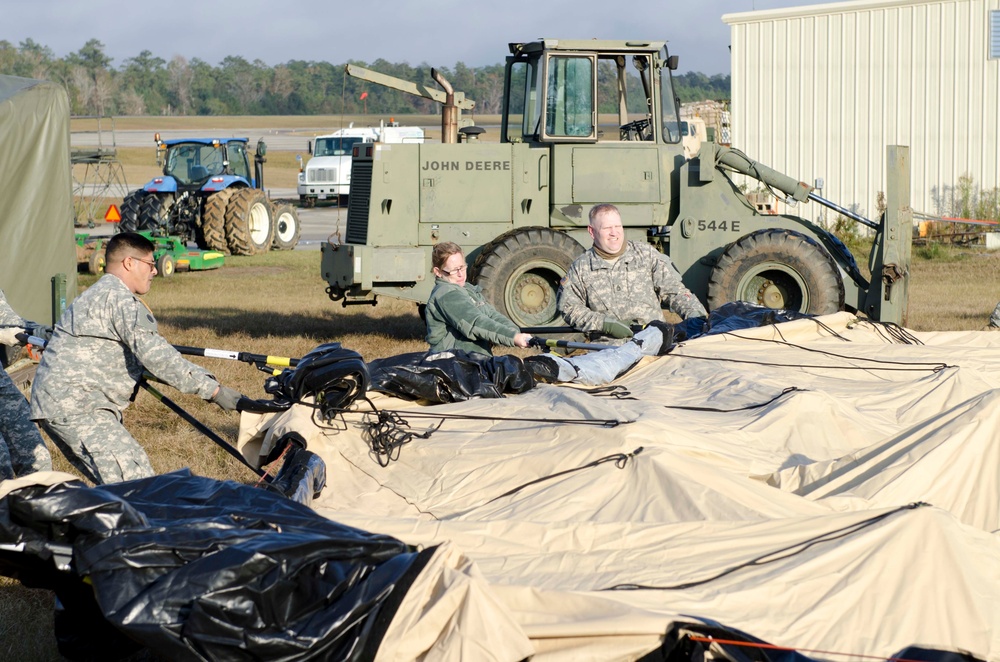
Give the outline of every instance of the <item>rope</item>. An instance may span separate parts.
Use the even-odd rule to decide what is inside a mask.
[[[399,459],[401,447],[415,439],[427,439],[443,425],[446,420],[475,420],[547,423],[569,425],[584,425],[611,428],[635,422],[631,420],[601,419],[570,419],[482,416],[462,414],[433,413],[410,410],[401,411],[377,408],[369,399],[364,398],[373,411],[363,412],[362,422],[365,427],[365,435],[379,464],[385,468],[391,461]],[[436,419],[440,422],[431,429],[418,433],[410,429],[408,418],[423,418]]]
[[[841,539],[871,526],[893,515],[906,510],[911,510],[929,505],[922,502],[916,502],[895,509],[886,513],[858,522],[849,525],[761,555],[746,562],[731,567],[704,579],[674,585],[662,586],[631,584],[619,584],[600,590],[684,590],[703,585],[738,571],[745,568],[764,565],[786,559],[804,552],[813,546],[825,542]]]
[[[641,453],[644,449],[641,446],[630,453],[617,453],[603,457],[581,466],[565,470],[536,479],[512,489],[488,501],[482,505],[486,505],[500,499],[514,494],[524,489],[533,485],[581,470],[598,466],[605,463],[613,461],[617,469],[624,469],[630,459]]]
[[[671,405],[664,405],[665,408],[695,411],[726,413],[748,410],[764,407],[776,401],[788,393],[797,392],[804,392],[808,389],[802,389],[794,386],[785,388],[778,394],[766,402],[748,405],[732,409],[723,409],[706,407]]]

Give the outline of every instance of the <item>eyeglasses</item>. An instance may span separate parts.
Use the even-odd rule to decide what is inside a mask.
[[[148,260],[142,259],[138,257],[132,256],[128,256],[132,259],[143,263],[147,265],[152,269],[156,269],[156,262],[153,260]]]
[[[467,272],[468,265],[463,265],[453,270],[449,271],[442,269],[444,268],[439,268],[439,272],[440,271],[447,276],[457,275]]]

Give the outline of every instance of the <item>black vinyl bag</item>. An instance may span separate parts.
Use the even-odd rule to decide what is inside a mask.
[[[689,338],[699,335],[710,335],[723,333],[812,317],[811,315],[792,310],[774,309],[747,302],[738,301],[726,303],[711,311],[707,322],[701,334],[688,334]]]
[[[117,660],[145,647],[167,660],[372,660],[399,603],[436,548],[419,552],[392,537],[368,533],[325,519],[307,507],[276,494],[242,484],[193,476],[185,470],[150,478],[90,488],[75,480],[50,486],[34,485],[15,490],[0,500],[0,573],[31,587],[55,590],[60,606],[56,614],[56,634],[62,655],[72,660]]]
[[[410,400],[421,399],[434,403],[447,403],[463,401],[473,398],[501,398],[506,393],[521,393],[535,386],[534,378],[518,357],[510,355],[494,356],[455,350],[433,354],[423,352],[403,354],[373,361],[367,365],[371,378],[371,389]]]

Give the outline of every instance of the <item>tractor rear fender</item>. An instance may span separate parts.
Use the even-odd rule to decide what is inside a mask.
[[[173,193],[177,192],[178,188],[175,178],[168,176],[159,176],[147,183],[144,187],[144,191],[152,193]]]
[[[245,188],[253,188],[253,183],[242,177],[231,175],[220,175],[211,178],[201,189],[203,192],[212,193],[232,187]]]

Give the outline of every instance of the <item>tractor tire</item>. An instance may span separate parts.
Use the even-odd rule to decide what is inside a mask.
[[[274,228],[271,206],[263,191],[256,189],[240,189],[231,196],[225,215],[225,228],[228,247],[233,255],[253,255],[267,252],[270,248],[273,240]]]
[[[128,193],[123,200],[120,211],[121,213],[121,219],[117,226],[117,232],[137,232],[139,229],[139,219],[142,202],[145,192],[143,189],[137,189]]]
[[[276,207],[273,214],[275,230],[274,229],[273,247],[277,250],[293,250],[298,243],[301,233],[301,224],[294,207],[290,204],[281,204]]]
[[[498,310],[520,327],[560,324],[562,319],[557,310],[557,297],[561,279],[565,276],[571,264],[585,249],[567,234],[540,227],[518,229],[506,233],[484,246],[470,271],[470,280],[480,285],[486,299]]]
[[[168,278],[174,274],[176,270],[176,264],[172,255],[168,253],[163,253],[156,261],[156,266],[158,274],[163,277]]]
[[[767,229],[748,234],[727,247],[715,266],[709,281],[708,302],[710,310],[730,301],[745,301],[777,309],[785,309],[816,315],[833,313],[843,309],[845,296],[843,281],[834,260],[819,243],[803,234],[789,230]]]
[[[157,235],[167,235],[168,233],[166,229],[169,223],[169,212],[174,200],[173,194],[155,194],[151,193],[143,196],[139,214],[138,231],[147,231]]]
[[[229,247],[226,239],[225,216],[227,207],[235,189],[225,189],[211,195],[206,199],[202,213],[201,232],[204,248],[229,254]]]
[[[105,249],[98,249],[92,253],[88,260],[88,273],[97,275],[99,274],[103,274],[106,264]]]

